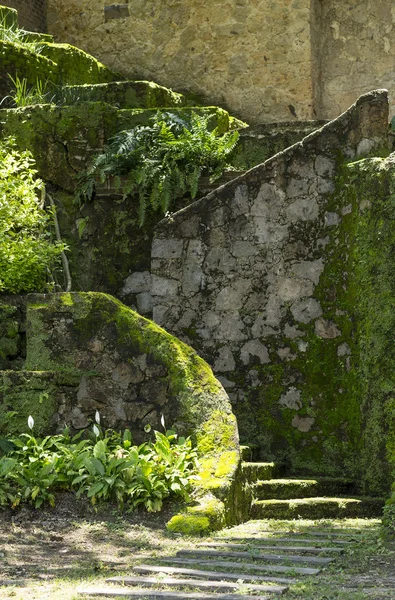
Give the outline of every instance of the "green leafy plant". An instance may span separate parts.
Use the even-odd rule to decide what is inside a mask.
[[[30,434],[23,434],[8,441],[7,452],[0,460],[0,505],[11,504],[14,508],[25,501],[38,508],[45,502],[54,506],[56,490],[76,491],[77,497],[86,497],[94,505],[105,502],[116,502],[120,509],[133,510],[141,504],[149,511],[157,511],[161,509],[164,499],[173,495],[186,499],[197,468],[197,454],[190,439],[178,438],[174,431],[154,432],[155,439],[138,446],[132,445],[131,431],[125,430],[123,434],[110,430],[101,432],[100,419],[97,412],[92,434],[87,438],[82,438],[82,432],[71,438],[67,428],[62,434],[39,439]],[[29,428],[33,430],[34,420],[29,416]]]
[[[43,47],[43,41],[34,38],[31,33],[24,30],[8,20],[7,16],[3,16],[0,20],[0,41],[11,43],[27,49],[36,54],[40,54]]]
[[[49,275],[58,262],[65,245],[51,240],[50,226],[53,220],[53,211],[44,207],[44,183],[37,178],[33,159],[28,151],[18,152],[12,139],[0,140],[0,292],[18,293],[23,292],[45,291],[50,288]]]
[[[228,165],[228,158],[237,143],[239,135],[236,131],[219,135],[217,129],[210,130],[209,123],[213,116],[202,116],[192,111],[189,122],[172,113],[168,112],[158,112],[150,121],[148,126],[140,125],[131,130],[123,131],[112,138],[102,154],[96,157],[81,181],[77,195],[78,202],[89,200],[94,196],[95,183],[99,181],[113,180],[115,187],[122,190],[124,196],[137,194],[139,202],[139,222],[143,226],[148,208],[166,214],[175,200],[188,192],[192,198],[196,197],[200,177],[204,171],[213,181],[220,176]]]
[[[49,101],[47,88],[48,86],[48,82],[37,79],[35,86],[28,87],[28,83],[26,78],[20,79],[17,74],[14,79],[10,74],[9,76],[14,87],[14,91],[4,99],[10,98],[15,107],[22,107],[45,103]]]

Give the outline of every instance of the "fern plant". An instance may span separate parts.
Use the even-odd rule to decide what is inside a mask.
[[[217,129],[211,130],[208,125],[213,116],[202,116],[192,111],[189,122],[170,112],[158,112],[150,121],[148,126],[140,125],[130,130],[122,131],[112,138],[102,154],[96,157],[87,172],[81,180],[77,195],[79,203],[92,199],[95,189],[95,182],[114,179],[116,188],[121,189],[125,197],[134,194],[138,197],[139,205],[138,209],[140,226],[144,224],[146,213],[148,209],[166,214],[174,201],[188,192],[193,199],[197,194],[199,180],[203,171],[207,172],[212,181],[218,178],[229,165],[228,158],[237,143],[239,135],[236,131],[219,135]]]

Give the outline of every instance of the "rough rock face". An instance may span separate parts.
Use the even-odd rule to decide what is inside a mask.
[[[209,361],[230,395],[244,440],[259,442],[266,458],[273,456],[291,461],[294,467],[341,470],[347,453],[347,443],[358,437],[359,405],[345,406],[352,383],[349,374],[354,360],[351,351],[353,333],[350,327],[351,313],[340,304],[341,291],[352,287],[350,276],[353,240],[347,229],[359,205],[339,192],[342,162],[361,158],[370,152],[387,151],[388,102],[385,90],[364,95],[344,114],[295,145],[201,200],[171,216],[158,225],[152,246],[152,293],[155,320],[192,345]]]
[[[75,429],[87,428],[96,409],[101,412],[104,425],[115,428],[129,427],[137,437],[144,436],[143,429],[147,422],[158,429],[162,413],[168,425],[175,424],[181,433],[191,432],[215,410],[231,412],[226,393],[219,382],[214,378],[208,365],[190,348],[151,322],[138,315],[110,296],[98,293],[75,293],[67,294],[29,295],[27,307],[27,341],[25,369],[29,371],[63,372],[79,380],[75,403],[59,406],[56,420],[59,424],[68,423]]]
[[[243,518],[248,513],[249,504],[237,509],[232,497],[236,492],[236,474],[239,466],[240,454],[237,424],[226,392],[209,367],[192,349],[150,321],[142,317],[109,295],[91,292],[87,293],[34,294],[24,297],[0,296],[0,432],[4,434],[26,431],[28,415],[34,416],[36,436],[62,430],[66,424],[74,431],[89,428],[98,409],[103,427],[121,430],[130,429],[135,444],[148,440],[144,427],[147,423],[159,431],[163,428],[162,415],[168,428],[174,427],[180,435],[191,435],[198,449],[200,470],[195,497],[201,500],[191,515],[179,516],[177,527],[197,518],[203,518],[206,529],[219,528]],[[9,360],[24,353],[18,347],[18,338],[26,329],[26,359],[24,363]]]

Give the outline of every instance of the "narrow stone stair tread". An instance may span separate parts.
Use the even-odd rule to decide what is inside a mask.
[[[322,554],[326,552],[343,553],[345,549],[341,548],[305,546],[276,546],[256,544],[252,545],[247,543],[242,544],[234,543],[222,543],[211,542],[207,543],[201,543],[196,545],[203,547],[221,547],[235,549],[249,548],[255,550],[278,550],[287,552],[288,551],[304,553]]]
[[[286,499],[255,500],[251,507],[251,519],[267,519],[271,518],[292,519],[297,515],[303,518],[311,519],[355,517],[364,517],[381,516],[385,501],[380,498],[352,497],[308,497],[310,498]]]
[[[219,590],[231,592],[239,589],[240,585],[236,582],[217,581],[189,579],[175,579],[171,577],[162,578],[154,577],[145,577],[117,576],[106,579],[106,583],[120,583],[126,586],[156,586],[161,585],[170,587],[172,586],[183,587],[188,586],[202,589],[208,591],[214,591]],[[288,588],[284,587],[263,585],[261,584],[248,584],[248,591],[254,591],[274,593],[282,593]]]
[[[277,565],[260,565],[249,563],[245,563],[225,561],[203,560],[198,558],[194,559],[167,557],[160,557],[162,561],[184,565],[191,564],[207,565],[212,567],[242,569],[242,568],[262,572],[293,573],[305,575],[317,575],[321,570],[316,568],[300,567]]]
[[[226,539],[233,542],[245,541],[246,542],[253,542],[260,541],[258,542],[281,543],[309,543],[318,545],[326,543],[330,544],[347,545],[354,543],[350,541],[327,539],[329,538],[288,538],[286,537],[282,538],[278,538],[268,537],[268,538],[256,536],[252,537],[238,536],[240,537],[235,537],[223,538],[219,537],[215,539],[221,540]],[[270,531],[265,533],[271,533]]]
[[[355,485],[351,481],[341,478],[332,478],[318,477],[316,478],[307,478],[301,479],[291,478],[271,479],[257,480],[254,484],[254,494],[257,499],[291,499],[301,499],[307,497],[333,497],[337,495],[344,496],[351,496],[356,493]]]
[[[106,587],[101,587],[89,588],[78,590],[78,595],[93,596],[120,597],[136,597],[142,599],[148,598],[154,600],[164,598],[171,600],[269,600],[268,596],[247,595],[235,594],[221,594],[191,593],[167,591],[159,591],[140,589],[133,590],[126,587],[114,588],[116,587]]]
[[[205,550],[182,550],[177,553],[177,557],[190,556],[205,556],[220,557],[243,558],[249,558],[255,560],[269,560],[282,562],[283,561],[319,564],[323,565],[328,564],[334,560],[333,558],[313,557],[307,556],[291,555],[269,554],[254,554],[250,552],[215,551]]]
[[[151,565],[141,565],[133,567],[133,571],[140,573],[161,573],[187,575],[198,577],[222,580],[227,579],[251,581],[270,582],[288,584],[292,584],[297,582],[297,580],[293,578],[282,578],[260,575],[249,575],[245,573],[239,573],[201,570],[176,567],[171,567]]]

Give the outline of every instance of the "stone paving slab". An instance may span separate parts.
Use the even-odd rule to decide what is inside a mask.
[[[289,542],[290,543],[309,543],[318,545],[328,543],[326,544],[349,545],[354,542],[349,541],[329,539],[327,538],[320,538],[316,537],[310,538],[304,538],[296,537],[298,538],[284,537],[280,538],[268,537],[262,537],[258,536],[245,537],[247,536],[229,537],[221,537],[215,538],[219,541],[225,539],[233,542],[234,541],[257,542],[255,541],[264,542],[269,542],[274,544],[278,542],[281,543]]]
[[[156,591],[140,589],[129,589],[125,587],[120,588],[104,587],[95,587],[78,590],[78,595],[89,596],[124,597],[136,597],[142,600],[146,598],[152,600],[165,598],[168,600],[269,600],[269,596],[264,596],[233,594],[215,594],[193,593],[166,591]]]
[[[189,587],[201,589],[208,591],[215,591],[220,590],[230,592],[239,590],[240,584],[236,582],[202,580],[196,579],[175,579],[171,577],[145,577],[117,576],[106,579],[106,583],[115,583],[122,584],[126,586],[133,586],[137,585],[144,586],[150,586],[154,587],[158,585],[172,587]],[[248,591],[255,591],[282,594],[287,588],[284,586],[271,586],[260,584],[253,584],[247,583]]]
[[[270,561],[281,562],[285,561],[290,562],[326,565],[330,563],[335,559],[329,558],[316,557],[293,555],[269,554],[263,554],[248,552],[217,551],[203,550],[183,550],[178,552],[177,553],[177,557],[191,556],[204,557],[211,557],[215,558],[217,557],[244,558],[248,558],[253,560]]]
[[[191,569],[179,567],[171,567],[152,565],[140,565],[133,567],[133,571],[140,573],[161,573],[187,575],[221,580],[228,579],[250,581],[272,582],[276,583],[291,584],[296,583],[298,579],[290,578],[282,578],[260,575],[250,575],[243,573],[226,572]]]
[[[306,553],[321,554],[326,552],[343,553],[345,549],[341,548],[334,548],[299,546],[275,546],[257,544],[251,545],[247,543],[242,544],[228,543],[222,543],[211,542],[207,543],[201,543],[197,546],[212,547],[221,547],[235,549],[249,548],[258,549],[264,549],[279,550],[287,552],[291,551],[295,552]]]
[[[233,568],[239,570],[243,568],[256,571],[265,572],[265,571],[283,573],[288,573],[306,575],[316,575],[320,573],[320,569],[303,567],[299,567],[279,565],[261,565],[250,563],[232,562],[221,560],[217,561],[213,560],[205,560],[168,557],[161,557],[160,560],[177,564],[191,564],[208,565],[214,567]]]

